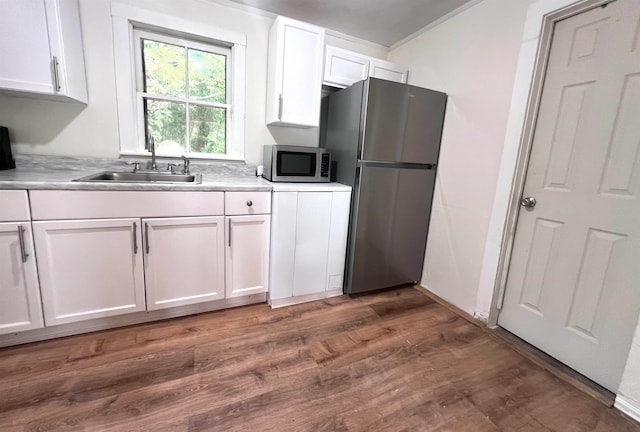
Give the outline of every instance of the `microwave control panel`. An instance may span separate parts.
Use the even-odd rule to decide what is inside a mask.
[[[330,161],[330,154],[328,153],[323,153],[321,156],[321,169],[320,176],[323,177],[329,177]]]

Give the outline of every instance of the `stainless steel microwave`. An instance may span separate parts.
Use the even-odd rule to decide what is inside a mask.
[[[264,171],[263,176],[268,180],[275,182],[330,182],[331,160],[331,156],[327,149],[310,147],[278,145],[266,145],[264,148]]]

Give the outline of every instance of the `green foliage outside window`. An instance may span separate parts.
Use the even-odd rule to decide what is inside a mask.
[[[226,107],[216,106],[211,104],[226,104],[226,56],[176,45],[143,39],[143,64],[144,92],[148,94],[144,99],[147,133],[156,139],[158,153],[169,153],[194,152],[201,153],[226,153]],[[165,97],[182,99],[179,101],[169,100]]]

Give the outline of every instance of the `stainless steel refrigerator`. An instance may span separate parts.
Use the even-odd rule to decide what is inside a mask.
[[[320,135],[321,146],[330,150],[335,166],[337,182],[353,186],[345,279],[345,293],[353,294],[420,281],[422,271],[447,97],[444,93],[389,81],[371,78],[323,98],[322,125]]]

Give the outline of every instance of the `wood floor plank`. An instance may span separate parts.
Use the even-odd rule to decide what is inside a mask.
[[[258,305],[106,331],[0,350],[0,431],[134,431],[138,432],[255,431],[525,431],[640,431],[640,425],[577,390],[511,349],[507,344],[413,288],[402,288],[349,298],[345,296],[274,310]]]

